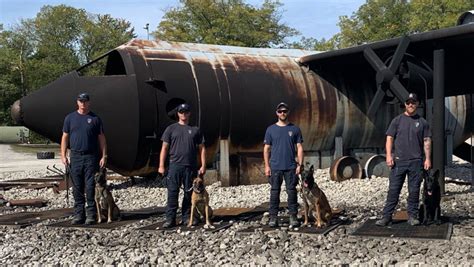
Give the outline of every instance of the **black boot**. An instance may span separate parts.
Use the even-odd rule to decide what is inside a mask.
[[[270,216],[269,225],[268,223],[269,227],[275,228],[278,227],[278,218],[276,216],[272,216],[271,218]]]

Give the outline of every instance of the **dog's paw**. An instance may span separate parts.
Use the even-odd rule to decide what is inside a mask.
[[[216,227],[211,224],[205,224],[204,227],[206,229],[216,229],[214,228]]]

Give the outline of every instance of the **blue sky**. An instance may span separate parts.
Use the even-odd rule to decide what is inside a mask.
[[[0,22],[7,28],[19,23],[21,19],[32,18],[37,14],[43,5],[53,5],[64,4],[78,8],[82,8],[91,13],[100,14],[111,14],[113,17],[126,19],[132,23],[139,38],[146,39],[146,30],[143,29],[146,23],[150,23],[150,32],[155,30],[164,13],[167,8],[178,5],[179,0],[71,0],[67,1],[49,0],[0,0]],[[301,36],[319,38],[329,38],[340,30],[336,25],[339,20],[339,16],[346,15],[350,16],[354,12],[366,1],[363,0],[282,0],[283,6],[283,12],[281,21],[301,32]],[[260,5],[264,1],[254,0],[247,0],[246,2],[253,5]]]

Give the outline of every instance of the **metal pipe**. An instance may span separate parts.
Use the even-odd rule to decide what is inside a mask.
[[[441,190],[441,194],[445,195],[445,163],[444,161],[446,152],[445,143],[445,119],[444,78],[444,63],[445,55],[443,49],[439,49],[434,51],[433,57],[434,55],[433,96],[433,168],[439,170],[439,182]]]

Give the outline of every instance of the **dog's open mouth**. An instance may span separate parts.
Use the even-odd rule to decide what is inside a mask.
[[[427,193],[430,197],[432,195],[432,191],[427,191]]]
[[[305,182],[303,183],[304,187],[308,187],[308,184],[309,183]]]

